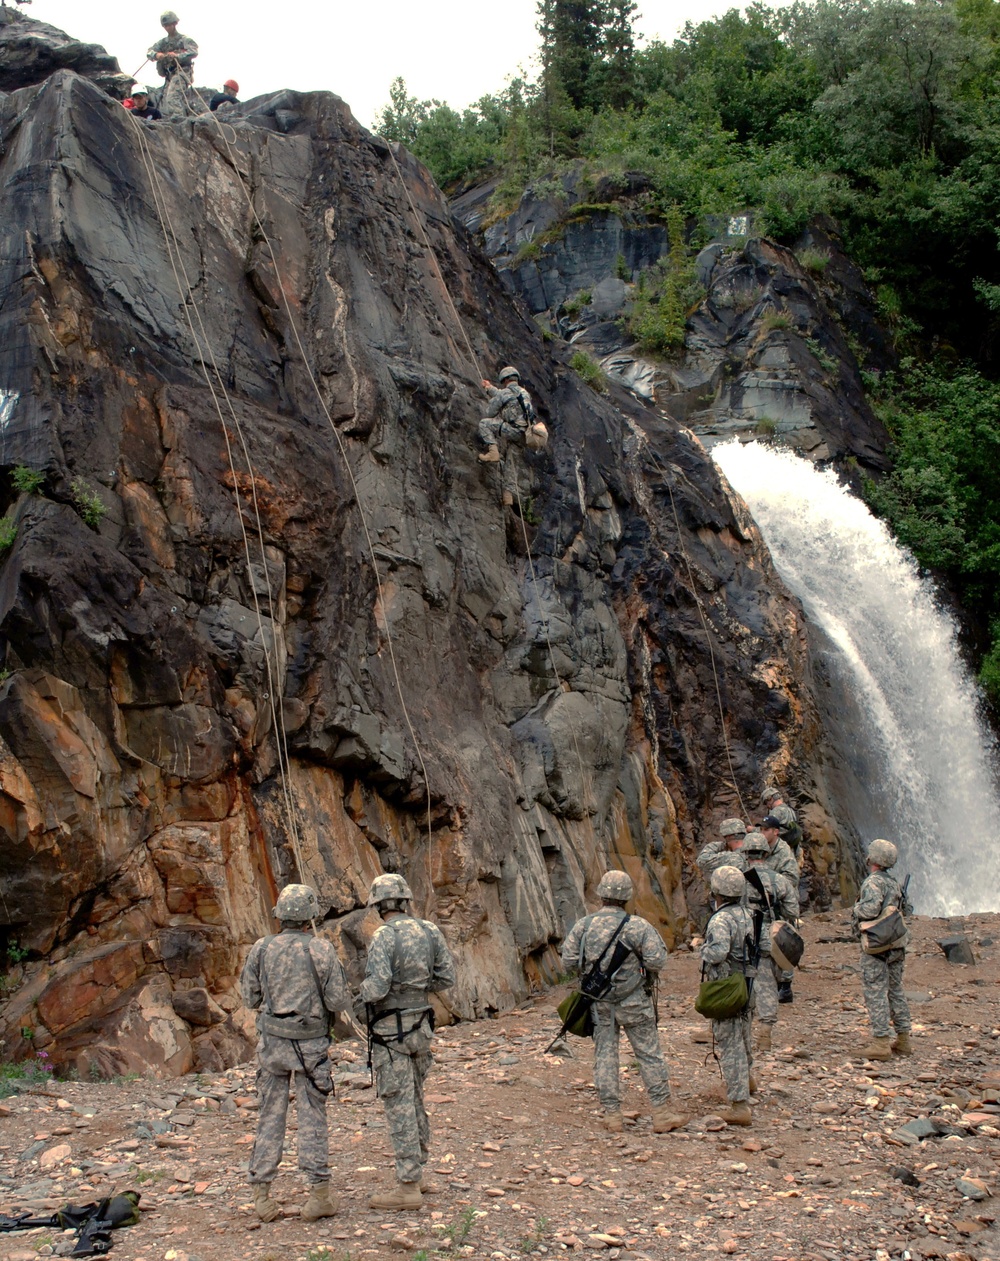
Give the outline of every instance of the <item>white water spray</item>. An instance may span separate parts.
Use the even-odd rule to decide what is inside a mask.
[[[807,617],[826,642],[823,665],[828,676],[826,725],[842,766],[831,768],[842,789],[839,804],[866,844],[880,834],[899,843],[901,858],[897,873],[912,873],[911,895],[918,911],[938,915],[1000,910],[1000,812],[994,768],[994,741],[981,717],[975,687],[957,649],[955,626],[910,556],[899,547],[883,524],[829,472],[786,450],[734,441],[714,448],[712,456],[751,510],[786,587],[801,600]]]

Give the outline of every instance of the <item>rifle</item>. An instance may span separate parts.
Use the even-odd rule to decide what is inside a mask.
[[[754,934],[748,962],[755,974],[759,966],[761,955],[761,936],[764,919],[764,911],[762,907],[758,907],[753,913]],[[748,976],[747,983],[748,1007],[752,995],[755,976]]]
[[[579,997],[579,1002],[570,1004],[560,1029],[556,1036],[546,1049],[545,1054],[551,1053],[552,1048],[564,1038],[570,1027],[580,1019],[584,1006],[588,1007],[603,996],[611,986],[615,975],[632,950],[617,939],[632,916],[625,913],[614,933],[595,962],[582,977],[578,993],[569,997]],[[602,965],[606,955],[614,946],[609,967],[605,970]],[[581,946],[581,958],[586,939],[585,934]]]
[[[914,912],[914,908],[908,898],[908,889],[913,875],[908,874],[905,879],[901,887],[901,903],[899,909],[903,916],[911,916]]]

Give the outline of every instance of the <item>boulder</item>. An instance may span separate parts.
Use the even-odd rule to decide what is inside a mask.
[[[174,991],[171,997],[173,1008],[176,1014],[190,1025],[202,1027],[209,1027],[224,1022],[227,1018],[227,1014],[212,998],[208,991],[199,987],[190,989]]]
[[[953,934],[940,939],[937,943],[944,953],[948,962],[954,964],[975,965],[976,960],[970,940],[963,934]]]

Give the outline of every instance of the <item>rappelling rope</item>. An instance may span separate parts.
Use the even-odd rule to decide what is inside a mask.
[[[204,379],[211,395],[223,433],[233,485],[249,580],[263,650],[268,687],[268,701],[276,733],[283,732],[283,722],[276,691],[278,625],[274,616],[275,608],[271,591],[263,531],[256,495],[256,476],[238,418],[219,371],[187,273],[178,241],[168,214],[162,187],[139,120],[130,118],[139,139],[140,155],[148,176],[156,212],[164,238],[171,267],[190,333],[195,346]],[[242,502],[231,442],[217,392],[208,369],[201,341],[196,333],[190,312],[193,306],[218,385],[234,423],[248,467],[263,569],[271,612],[275,668],[273,673],[252,564],[249,541],[243,516]],[[277,739],[279,775],[293,850],[300,873],[305,871],[295,810],[287,770],[287,745],[282,756],[281,740]]]
[[[375,549],[361,495],[345,444],[317,382],[283,283],[272,243],[254,205],[253,198],[239,169],[239,164],[222,122],[213,111],[209,111],[221,137],[257,228],[267,248],[277,279],[285,312],[308,379],[335,438],[355,497],[375,579],[385,638],[400,706],[423,774],[426,792],[426,823],[428,839],[428,896],[433,897],[432,863],[433,853],[432,802],[430,780],[423,754],[405,700],[389,620],[389,615]],[[348,344],[345,324],[342,338],[344,354],[351,366],[354,382],[354,404],[358,404],[358,378]]]

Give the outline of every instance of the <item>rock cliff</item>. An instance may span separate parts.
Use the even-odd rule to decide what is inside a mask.
[[[242,106],[237,116],[141,126],[91,80],[65,70],[0,97],[0,458],[8,543],[0,567],[0,629],[6,677],[0,687],[0,924],[14,957],[0,1019],[7,1055],[47,1048],[58,1065],[172,1073],[231,1062],[246,1054],[248,1019],[234,985],[247,944],[267,930],[275,890],[291,877],[313,881],[349,970],[371,928],[364,891],[378,870],[402,870],[457,952],[460,983],[444,998],[456,1017],[505,1009],[556,967],[553,948],[608,862],[631,871],[639,905],[671,942],[684,935],[703,898],[688,866],[692,852],[772,774],[793,777],[812,816],[817,892],[838,879],[838,838],[826,814],[801,617],[778,583],[755,528],[692,433],[616,385],[599,395],[567,368],[568,351],[540,336],[418,163],[365,132],[336,96],[287,92]],[[553,437],[547,451],[522,460],[515,509],[502,507],[496,473],[477,463],[478,373],[516,362]]]

